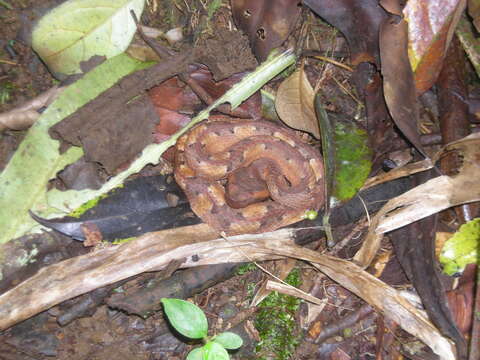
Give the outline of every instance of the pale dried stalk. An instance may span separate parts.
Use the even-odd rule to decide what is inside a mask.
[[[291,237],[291,231],[283,230],[267,234],[234,236],[227,241],[223,239],[207,241],[218,238],[218,233],[206,224],[196,225],[146,234],[133,241],[121,245],[108,247],[82,256],[75,257],[41,269],[38,273],[0,296],[0,330],[5,329],[15,324],[66,300],[144,272],[161,270],[173,260],[185,260],[181,267],[191,267],[209,264],[242,262],[247,260],[240,251],[231,251],[234,246],[246,246],[245,252],[255,260],[272,259],[276,256],[255,253],[255,249],[248,248],[250,243],[268,239],[280,246]]]
[[[110,284],[143,272],[161,270],[174,260],[183,261],[182,267],[190,267],[210,264],[277,259],[287,257],[300,259],[308,261],[332,279],[362,298],[399,324],[405,330],[418,337],[443,359],[454,360],[454,347],[450,341],[442,336],[428,320],[423,313],[419,311],[397,291],[349,261],[317,253],[311,250],[294,245],[293,240],[294,229],[284,229],[269,233],[237,236],[212,240],[217,236],[216,232],[204,224],[198,225],[150,233],[123,245],[114,246],[48,266],[29,279],[0,296],[0,329],[6,329],[14,324],[45,310],[61,302],[105,285]]]
[[[276,291],[280,293],[296,297],[317,305],[321,305],[321,306],[325,305],[325,299],[320,299],[312,295],[306,293],[290,285],[276,282],[277,281],[268,280],[265,285],[265,289],[271,291]]]

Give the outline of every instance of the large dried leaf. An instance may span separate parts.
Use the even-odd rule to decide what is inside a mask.
[[[304,68],[300,68],[282,82],[278,90],[275,102],[275,107],[278,115],[282,121],[292,128],[308,132],[318,139],[320,135],[319,127],[314,108],[314,91],[303,69]]]
[[[103,55],[109,58],[117,55],[126,50],[136,30],[136,25],[130,13],[133,9],[139,19],[143,9],[145,0],[68,0],[42,17],[34,29],[32,35],[32,46],[53,73],[71,74],[80,73],[80,62],[85,61],[96,55]]]
[[[408,40],[407,25],[406,21],[397,17],[392,15],[383,22],[380,29],[380,39],[381,71],[383,76],[385,100],[391,115],[395,123],[405,136],[419,152],[426,156],[420,141],[420,137],[418,129],[419,117],[418,105],[417,103],[414,78],[410,65],[407,53]]]
[[[460,17],[466,6],[466,0],[444,0],[440,2],[436,0],[409,0],[404,8],[403,13],[408,24],[408,53],[411,65],[415,75],[415,85],[418,93],[422,93],[428,90],[435,82],[442,67],[443,60],[446,54],[447,50]]]
[[[279,47],[287,38],[291,31],[300,14],[301,8],[298,0],[232,0],[232,12],[234,20],[238,27],[248,35],[253,52],[258,60],[262,61],[266,59],[272,49]]]

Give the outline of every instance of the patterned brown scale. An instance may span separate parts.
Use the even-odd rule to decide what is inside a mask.
[[[187,195],[193,211],[205,222],[229,235],[270,231],[299,221],[308,209],[318,210],[324,203],[324,174],[322,158],[318,151],[306,144],[291,130],[267,121],[252,121],[239,119],[230,121],[216,121],[198,124],[179,139],[176,146],[175,178]]]

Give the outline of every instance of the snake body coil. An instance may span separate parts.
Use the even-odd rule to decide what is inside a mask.
[[[230,235],[245,233],[256,233],[270,231],[299,221],[308,209],[318,210],[324,203],[324,175],[322,158],[318,151],[303,142],[293,131],[266,121],[233,120],[235,121],[214,121],[197,125],[178,140],[175,165],[175,177],[177,182],[184,190],[190,202],[192,209],[202,220],[218,230]]]

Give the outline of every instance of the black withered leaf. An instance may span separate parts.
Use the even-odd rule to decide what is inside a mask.
[[[84,241],[85,237],[81,227],[89,226],[99,230],[103,240],[113,241],[140,235],[147,232],[155,231],[200,223],[200,219],[194,215],[184,194],[171,176],[157,175],[159,176],[140,177],[128,182],[122,187],[113,190],[93,208],[87,211],[79,217],[68,216],[60,218],[44,219],[32,214],[35,220],[47,227],[60,232],[77,240]]]

